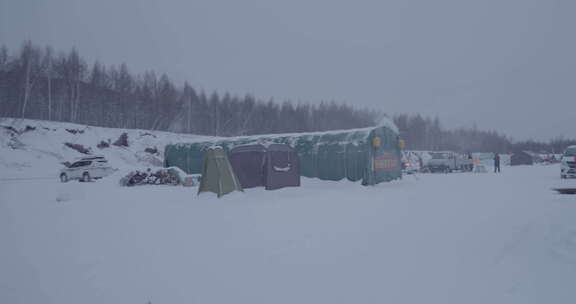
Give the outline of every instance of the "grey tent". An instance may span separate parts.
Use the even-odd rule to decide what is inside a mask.
[[[266,183],[266,190],[272,190],[287,187],[296,187],[300,186],[300,167],[298,154],[288,145],[284,144],[271,144],[268,148],[266,167],[267,168]]]
[[[235,190],[244,191],[236,176],[232,168],[226,153],[221,147],[213,147],[208,149],[205,154],[201,180],[199,187],[198,194],[205,192],[214,192],[220,197]]]
[[[291,147],[285,144],[272,144],[267,147],[259,144],[237,146],[230,151],[230,161],[234,170],[238,177],[239,181],[243,188],[249,188],[263,186],[268,190],[272,190],[287,187],[300,186],[300,167],[298,155]]]
[[[237,176],[239,181],[243,188],[249,188],[265,186],[265,173],[266,175],[265,165],[267,150],[263,145],[256,144],[258,145],[243,145],[235,147],[230,151],[229,158],[233,169]]]

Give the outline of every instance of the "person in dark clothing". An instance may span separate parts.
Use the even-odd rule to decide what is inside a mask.
[[[500,173],[500,157],[498,153],[495,153],[494,160],[494,172],[497,173],[497,172]]]

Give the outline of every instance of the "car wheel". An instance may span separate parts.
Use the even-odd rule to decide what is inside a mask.
[[[60,180],[63,184],[64,183],[68,182],[68,178],[66,174],[64,173],[63,172],[60,176]]]
[[[88,172],[84,172],[83,175],[82,181],[85,182],[90,182],[91,180],[90,174]]]

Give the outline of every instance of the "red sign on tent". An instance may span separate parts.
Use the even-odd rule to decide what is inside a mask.
[[[397,170],[399,166],[397,159],[391,153],[387,152],[383,152],[383,154],[374,158],[374,171],[384,171]]]

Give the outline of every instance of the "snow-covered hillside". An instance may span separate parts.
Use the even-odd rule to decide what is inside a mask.
[[[85,155],[67,146],[66,143],[81,145],[93,154],[104,155],[115,168],[154,166],[163,160],[164,145],[171,143],[188,142],[201,139],[206,139],[207,137],[156,131],[106,128],[66,123],[22,119],[0,118],[0,178],[33,178],[56,177],[59,169],[63,167],[61,163],[72,160]],[[129,146],[128,147],[112,145],[123,133],[127,133]],[[102,148],[97,147],[100,142],[107,142],[110,147]],[[147,148],[159,150],[157,154],[144,152]]]

